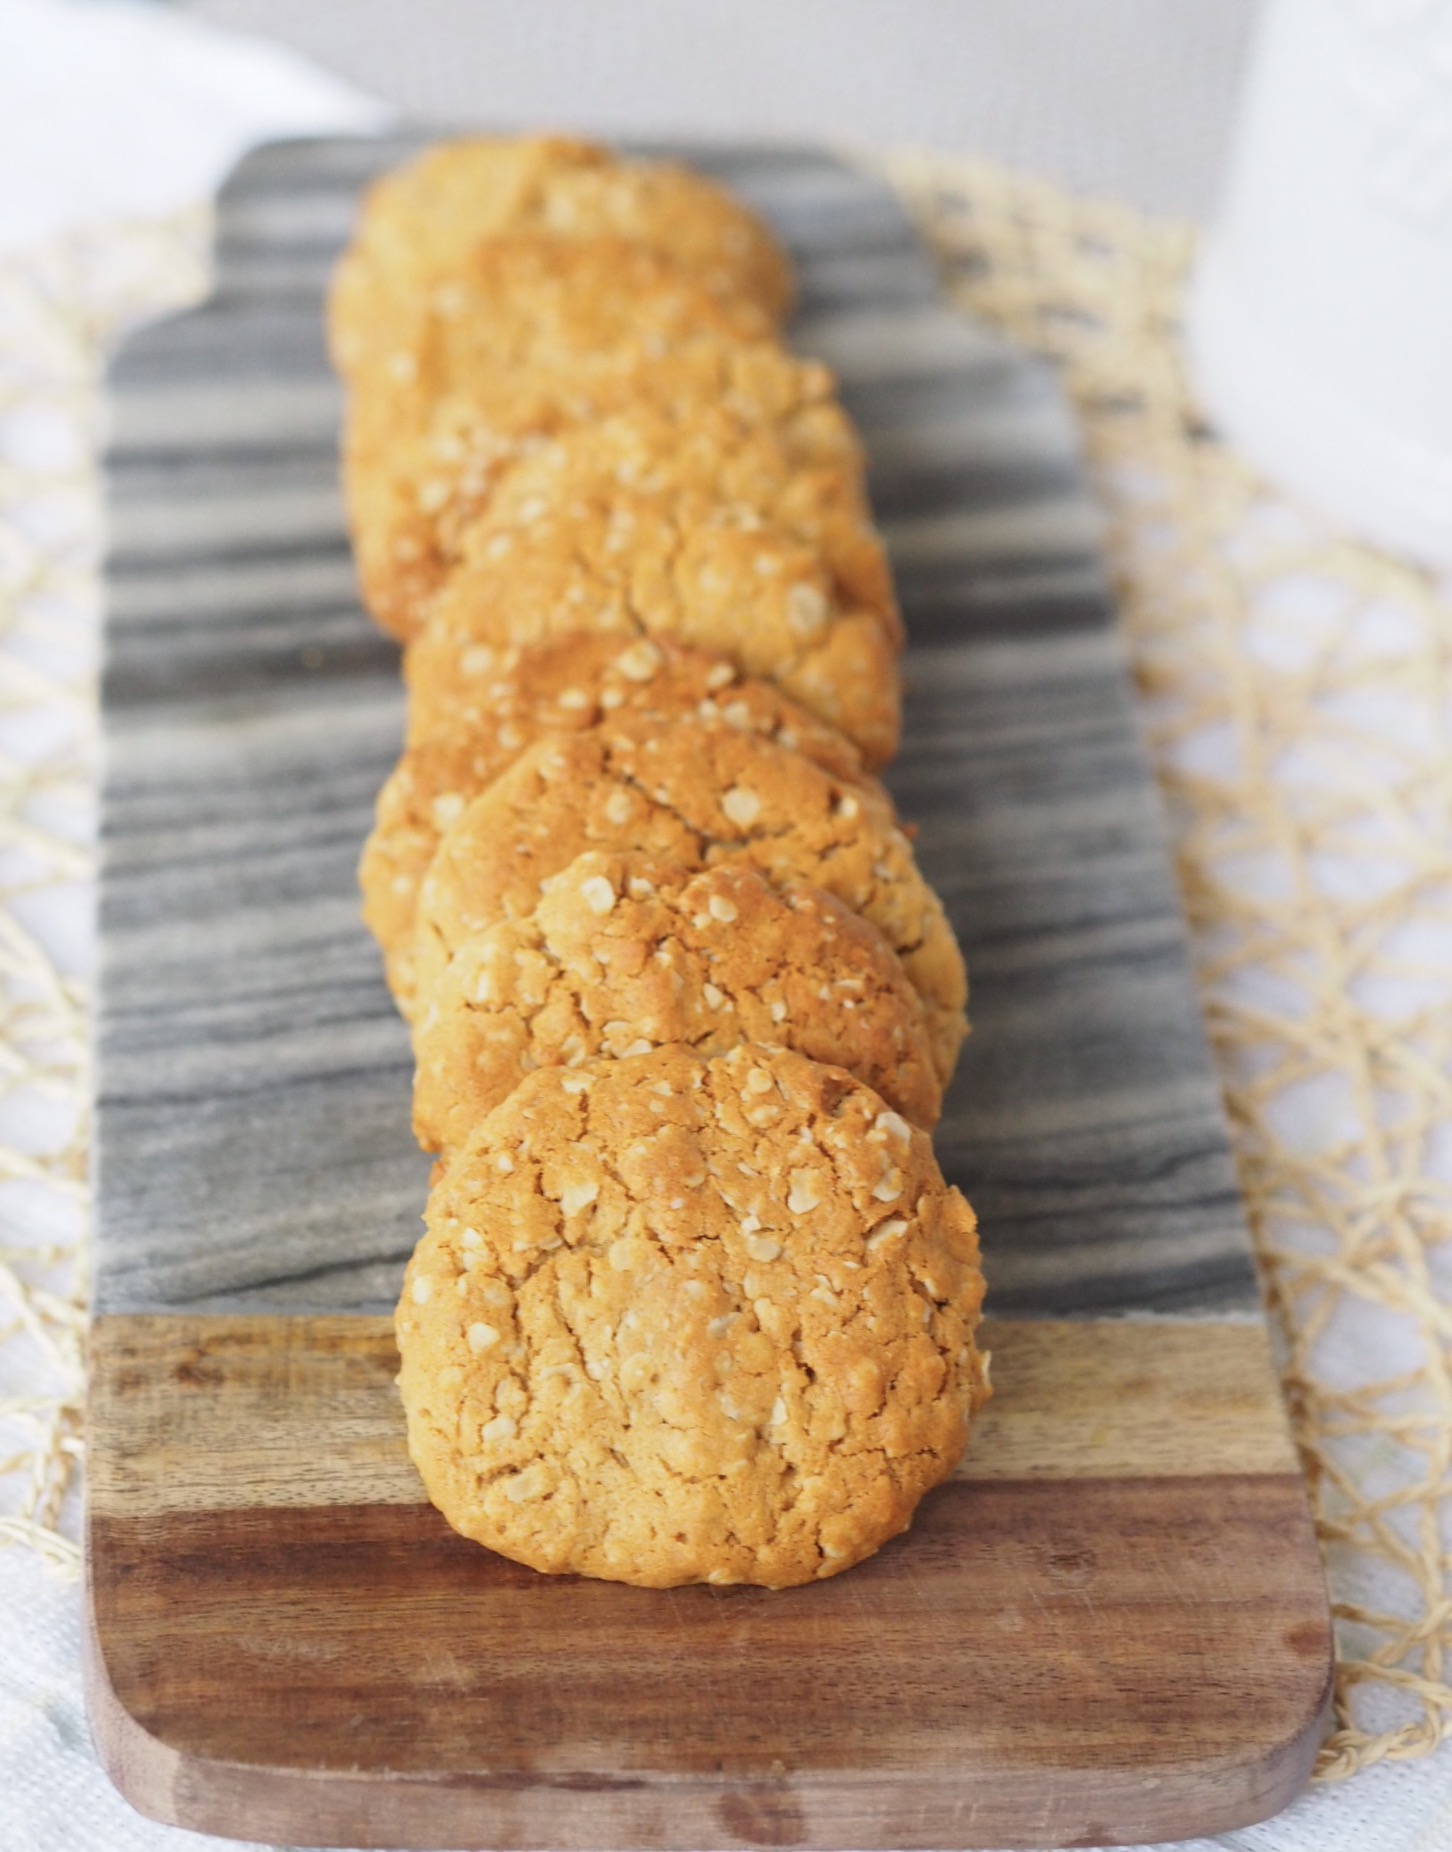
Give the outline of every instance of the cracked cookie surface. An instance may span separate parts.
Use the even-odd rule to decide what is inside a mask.
[[[440,633],[427,635],[410,647],[404,664],[410,687],[408,746],[382,789],[359,871],[365,921],[383,948],[391,985],[401,997],[411,991],[411,946],[418,891],[445,827],[534,741],[545,734],[583,731],[614,714],[630,713],[664,727],[684,714],[725,722],[794,748],[843,779],[863,779],[861,756],[843,734],[799,708],[769,683],[746,677],[722,658],[647,639],[626,641],[614,636],[569,636],[541,645],[498,647]]]
[[[575,1065],[595,1055],[630,1056],[676,1042],[716,1055],[744,1042],[774,1042],[849,1071],[915,1124],[931,1129],[942,1100],[919,1000],[897,959],[875,928],[823,890],[792,883],[778,890],[755,869],[736,863],[692,873],[639,856],[586,852],[551,881],[531,918],[502,922],[463,943],[432,987],[415,1027],[415,1133],[426,1150],[455,1149],[530,1070]]]
[[[900,715],[896,658],[903,637],[886,556],[871,521],[856,467],[797,466],[768,429],[749,426],[717,405],[675,419],[643,407],[569,431],[507,469],[464,539],[459,558],[430,606],[426,630],[505,643],[535,641],[576,630],[651,635],[727,655],[749,673],[771,680],[854,739],[872,764],[886,763],[896,750]]]
[[[937,1169],[929,1141],[846,1073],[785,1050],[746,1045],[713,1060],[683,1048],[532,1073],[439,1174],[395,1317],[410,1451],[433,1502],[462,1534],[532,1567],[665,1587],[699,1581],[786,1586],[840,1573],[906,1527],[922,1494],[951,1474],[986,1391],[985,1360],[974,1345],[983,1287],[973,1213]]]
[[[420,893],[414,953],[415,1015],[462,940],[497,921],[532,916],[544,883],[586,850],[639,851],[690,870],[739,859],[757,866],[774,882],[799,881],[823,888],[875,925],[900,959],[921,999],[937,1072],[944,1083],[951,1074],[965,1030],[966,977],[961,955],[939,900],[923,879],[889,799],[878,785],[849,783],[788,748],[720,722],[683,717],[666,730],[623,714],[584,734],[539,741],[457,817],[444,834]]]
[[[404,344],[351,384],[342,442],[344,492],[362,587],[375,618],[402,637],[418,626],[422,606],[446,570],[459,535],[487,499],[500,468],[545,436],[639,405],[698,406],[727,396],[743,406],[780,407],[786,423],[797,405],[804,413],[799,441],[820,447],[830,436],[846,456],[857,452],[849,424],[831,409],[830,374],[783,354],[762,315],[747,302],[721,302],[659,255],[618,239],[585,240],[570,245],[520,233],[483,246],[466,274],[419,317]]]
[[[709,179],[669,163],[624,162],[597,145],[565,138],[463,138],[435,145],[369,187],[354,238],[335,271],[328,302],[329,345],[335,366],[349,376],[386,354],[426,300],[457,271],[482,241],[523,229],[563,241],[613,234],[663,254],[719,296],[748,298],[776,321],[792,306],[791,264],[775,238],[756,215]]]
[[[712,334],[687,337],[656,350],[630,346],[610,363],[593,354],[586,369],[550,363],[538,377],[530,371],[470,378],[442,393],[416,430],[370,410],[366,394],[348,422],[345,455],[347,495],[364,595],[381,622],[405,639],[421,628],[435,596],[462,560],[473,527],[509,474],[548,442],[611,416],[648,415],[664,428],[669,444],[683,443],[694,422],[712,424],[741,449],[755,441],[759,454],[775,456],[820,496],[820,485],[829,481],[839,501],[860,520],[866,515],[860,444],[835,395],[834,380],[824,367],[795,359],[773,343],[723,338]],[[857,539],[855,555],[871,569],[871,542]],[[884,587],[874,578],[866,595],[882,607]]]

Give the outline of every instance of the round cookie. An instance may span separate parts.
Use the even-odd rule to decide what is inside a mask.
[[[400,1000],[406,1014],[418,1014],[452,954],[466,938],[501,920],[527,918],[537,907],[541,886],[587,849],[640,852],[691,869],[746,860],[779,885],[793,880],[823,888],[875,925],[899,957],[920,997],[937,1073],[946,1083],[965,1032],[966,980],[962,958],[939,900],[923,879],[888,798],[879,786],[848,783],[793,750],[720,722],[684,717],[666,729],[624,714],[587,733],[538,741],[446,829],[420,893],[413,970],[415,995]]]
[[[384,950],[393,987],[407,993],[418,890],[447,823],[509,766],[524,748],[544,733],[584,731],[614,713],[629,712],[666,725],[684,713],[728,722],[793,747],[842,778],[862,780],[861,756],[845,737],[796,706],[771,685],[745,677],[725,660],[646,639],[625,642],[617,636],[572,636],[536,646],[499,648],[441,634],[428,634],[410,648],[405,659],[410,681],[409,745],[379,794],[374,825],[359,867],[364,919]]]
[[[574,507],[590,516],[581,545],[600,547],[597,529],[608,530],[615,544],[604,560],[617,572],[634,563],[635,543],[626,548],[622,536],[655,518],[679,526],[726,520],[764,534],[778,532],[815,546],[846,597],[878,612],[895,635],[900,632],[890,572],[869,515],[859,444],[825,377],[819,393],[811,383],[820,372],[760,344],[707,342],[646,368],[633,399],[622,407],[606,404],[591,422],[562,425],[550,442],[539,435],[515,454],[499,453],[494,431],[489,465],[476,468],[470,443],[451,434],[425,462],[414,451],[393,453],[394,472],[426,486],[427,509],[416,494],[395,536],[435,569],[443,601],[498,556],[493,536],[525,528],[538,549]],[[737,374],[767,374],[743,390]],[[807,390],[793,393],[796,373],[804,374]]]
[[[698,1581],[789,1586],[842,1572],[908,1526],[921,1495],[951,1474],[986,1391],[986,1360],[974,1344],[983,1291],[974,1218],[960,1194],[943,1183],[928,1140],[843,1071],[785,1050],[746,1045],[713,1060],[681,1047],[530,1074],[439,1173],[395,1317],[410,1451],[432,1501],[462,1534],[546,1573],[577,1573],[663,1588]]]
[[[488,505],[501,475],[549,436],[623,412],[648,409],[680,426],[710,414],[736,443],[759,431],[770,436],[787,468],[831,471],[864,516],[861,443],[835,396],[835,382],[827,368],[796,359],[772,341],[748,339],[729,327],[686,325],[642,341],[631,322],[616,327],[596,299],[571,305],[573,319],[595,333],[584,354],[538,330],[514,367],[494,363],[487,343],[450,343],[429,379],[402,392],[373,385],[355,395],[344,438],[345,491],[359,550],[360,579],[371,610],[396,633],[407,637],[419,626],[423,606],[454,569],[474,521]],[[678,292],[654,290],[645,306],[676,301]],[[498,305],[489,312],[494,324],[508,317]]]
[[[491,241],[477,253],[467,272],[425,310],[386,362],[352,381],[343,438],[343,487],[364,595],[378,622],[404,637],[419,623],[418,607],[447,568],[449,544],[486,498],[499,466],[538,438],[657,396],[664,402],[700,402],[705,381],[730,371],[710,350],[752,342],[776,352],[769,324],[749,303],[720,301],[659,255],[613,238],[563,243],[529,233]]]
[[[757,217],[705,177],[665,163],[622,163],[599,147],[563,138],[500,139],[473,138],[436,145],[368,189],[355,238],[334,273],[328,308],[329,346],[336,367],[347,376],[365,368],[407,325],[420,303],[450,277],[483,240],[526,228],[564,241],[612,233],[667,256],[719,296],[751,299],[774,321],[783,318],[793,299],[790,265],[776,240]]]
[[[776,1042],[852,1073],[912,1122],[930,1130],[939,1115],[941,1094],[917,996],[879,931],[823,890],[791,884],[778,891],[756,869],[734,862],[693,873],[636,856],[586,852],[550,881],[531,919],[505,921],[462,943],[430,992],[415,1026],[414,1129],[424,1149],[451,1151],[534,1068],[575,1065],[595,1055],[627,1056],[675,1042],[715,1055],[744,1042]]]
[[[428,629],[499,642],[535,641],[578,630],[649,634],[732,657],[748,673],[770,679],[856,740],[871,764],[884,763],[896,750],[899,715],[896,657],[902,634],[886,559],[862,500],[856,471],[794,468],[767,430],[747,428],[717,408],[704,408],[685,421],[643,409],[572,430],[506,470],[467,536],[459,561],[430,606]]]

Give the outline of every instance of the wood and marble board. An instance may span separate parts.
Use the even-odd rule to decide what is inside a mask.
[[[1281,1808],[1306,1778],[1325,1710],[1332,1646],[1318,1556],[1274,1375],[1215,1079],[1192,987],[1161,814],[1140,741],[1070,423],[1051,375],[942,306],[929,263],[890,192],[810,150],[696,151],[779,227],[802,274],[795,345],[832,363],[864,435],[910,633],[905,747],[889,778],[968,953],[975,1026],[936,1141],[944,1167],[976,1203],[983,1230],[996,1396],[955,1479],[925,1501],[912,1531],[842,1578],[792,1592],[699,1588],[662,1593],[534,1574],[456,1537],[426,1502],[405,1451],[388,1314],[419,1225],[427,1167],[409,1139],[410,1051],[358,913],[354,863],[402,728],[397,654],[358,607],[335,476],[339,396],[323,358],[321,294],[365,181],[411,145],[389,140],[278,144],[248,158],[221,195],[215,291],[198,310],[137,334],[112,366],[98,1066],[98,1224],[89,1439],[89,1691],[95,1738],[121,1791],[153,1817],[254,1840],[389,1847],[976,1847],[1116,1844],[1223,1830]]]

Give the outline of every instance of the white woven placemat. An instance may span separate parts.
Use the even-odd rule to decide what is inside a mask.
[[[1180,880],[1262,1273],[1283,1343],[1283,1372],[1333,1590],[1340,1648],[1336,1727],[1317,1768],[1323,1780],[1435,1748],[1452,1726],[1452,1590],[1449,1586],[1452,1285],[1452,588],[1340,537],[1260,481],[1203,427],[1180,368],[1178,322],[1191,233],[972,162],[899,161],[893,170],[939,250],[954,298],[1059,364],[1076,409],[1107,522],[1107,545],[1157,768],[1175,825]]]

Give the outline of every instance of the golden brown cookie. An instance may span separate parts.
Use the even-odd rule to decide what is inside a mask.
[[[451,539],[486,499],[498,468],[540,437],[594,419],[653,394],[665,402],[699,402],[704,382],[728,369],[709,350],[749,342],[774,352],[767,320],[747,302],[723,303],[654,252],[610,238],[563,243],[517,233],[483,246],[466,275],[417,320],[406,340],[351,384],[344,429],[342,482],[365,600],[380,623],[404,637],[418,624],[417,603],[437,585]]]
[[[983,1291],[973,1213],[939,1173],[929,1140],[843,1071],[784,1050],[744,1046],[709,1061],[683,1047],[530,1074],[442,1171],[429,1198],[426,1233],[409,1265],[396,1319],[410,1451],[431,1498],[456,1530],[548,1574],[571,1572],[661,1587],[699,1581],[787,1586],[840,1573],[907,1527],[921,1495],[951,1474],[986,1391],[986,1361],[974,1344]]]
[[[930,1130],[942,1100],[919,1001],[899,962],[876,928],[823,890],[791,883],[778,890],[752,867],[735,862],[693,873],[640,856],[586,852],[550,881],[531,918],[501,922],[462,944],[432,989],[415,1026],[414,1128],[424,1149],[448,1151],[463,1144],[479,1121],[509,1094],[525,1073],[545,1066],[575,1066],[594,1055],[629,1056],[669,1043],[685,1043],[710,1056],[745,1042],[776,1043],[846,1069],[912,1122]]]
[[[365,920],[384,950],[392,984],[406,994],[417,894],[444,827],[543,733],[583,731],[614,713],[628,712],[666,725],[682,714],[725,721],[794,748],[844,779],[862,780],[861,756],[844,736],[798,707],[771,685],[745,677],[725,660],[646,639],[625,642],[614,636],[568,637],[537,646],[498,648],[440,634],[419,639],[406,656],[411,686],[409,745],[379,795],[375,823],[359,866]]]
[[[792,358],[772,341],[746,340],[720,327],[642,342],[627,328],[611,327],[583,358],[559,345],[507,369],[450,356],[446,380],[427,404],[420,388],[400,394],[371,385],[354,396],[345,440],[345,486],[365,599],[380,621],[401,637],[416,633],[429,599],[457,564],[474,521],[487,508],[502,473],[549,437],[619,412],[649,409],[672,425],[666,441],[679,445],[682,427],[710,412],[729,443],[738,445],[754,430],[769,434],[790,470],[832,471],[859,519],[865,517],[860,444],[835,397],[834,380],[824,367]],[[598,328],[604,318],[597,299],[576,304],[576,320]]]
[[[682,647],[667,639],[625,639],[612,635],[575,634],[537,645],[495,645],[430,632],[404,652],[404,674],[408,689],[406,748],[422,747],[451,736],[497,735],[499,749],[512,757],[542,732],[582,731],[623,710],[664,719],[689,711],[704,719],[724,718],[737,727],[780,740],[842,777],[863,778],[862,756],[845,735],[792,702],[772,684],[744,675],[729,659]]]
[[[533,916],[543,884],[587,850],[637,851],[691,870],[737,860],[757,866],[776,884],[797,881],[823,888],[875,925],[900,958],[921,999],[938,1075],[947,1082],[965,1031],[966,979],[961,955],[938,898],[923,880],[892,806],[882,788],[838,779],[800,753],[720,721],[682,718],[667,728],[623,714],[587,733],[541,740],[464,810],[445,832],[420,892],[413,972],[415,994],[399,999],[407,1014],[418,1015],[452,955],[467,938],[499,921]]]
[[[858,440],[831,392],[830,377],[766,344],[705,341],[645,365],[628,391],[597,406],[598,416],[581,424],[547,413],[525,439],[502,438],[498,423],[454,427],[457,398],[444,407],[418,442],[387,449],[392,500],[363,523],[365,588],[373,602],[400,604],[404,581],[394,560],[407,560],[413,629],[423,621],[431,591],[447,592],[470,567],[492,558],[474,545],[480,520],[494,531],[517,522],[517,510],[544,501],[555,525],[569,503],[611,515],[616,534],[634,517],[635,504],[699,523],[705,513],[771,528],[818,546],[846,596],[879,611],[894,629],[898,623],[890,575],[868,512]],[[495,514],[501,496],[509,499],[513,512]],[[543,442],[551,428],[559,442]]]
[[[871,764],[883,763],[896,749],[899,715],[896,658],[902,635],[886,558],[867,513],[854,472],[793,468],[769,433],[745,428],[718,408],[704,408],[687,421],[638,410],[563,434],[505,472],[465,540],[461,558],[431,605],[428,630],[496,642],[533,642],[577,630],[660,636],[729,656],[750,673],[774,681],[856,740]]]
[[[791,307],[792,287],[789,261],[763,222],[722,189],[696,173],[663,163],[623,163],[599,147],[561,138],[496,139],[475,138],[436,145],[368,189],[355,239],[335,271],[328,309],[330,349],[337,369],[348,376],[367,366],[484,240],[524,229],[564,241],[613,234],[664,255],[720,296],[750,299],[775,321]]]

